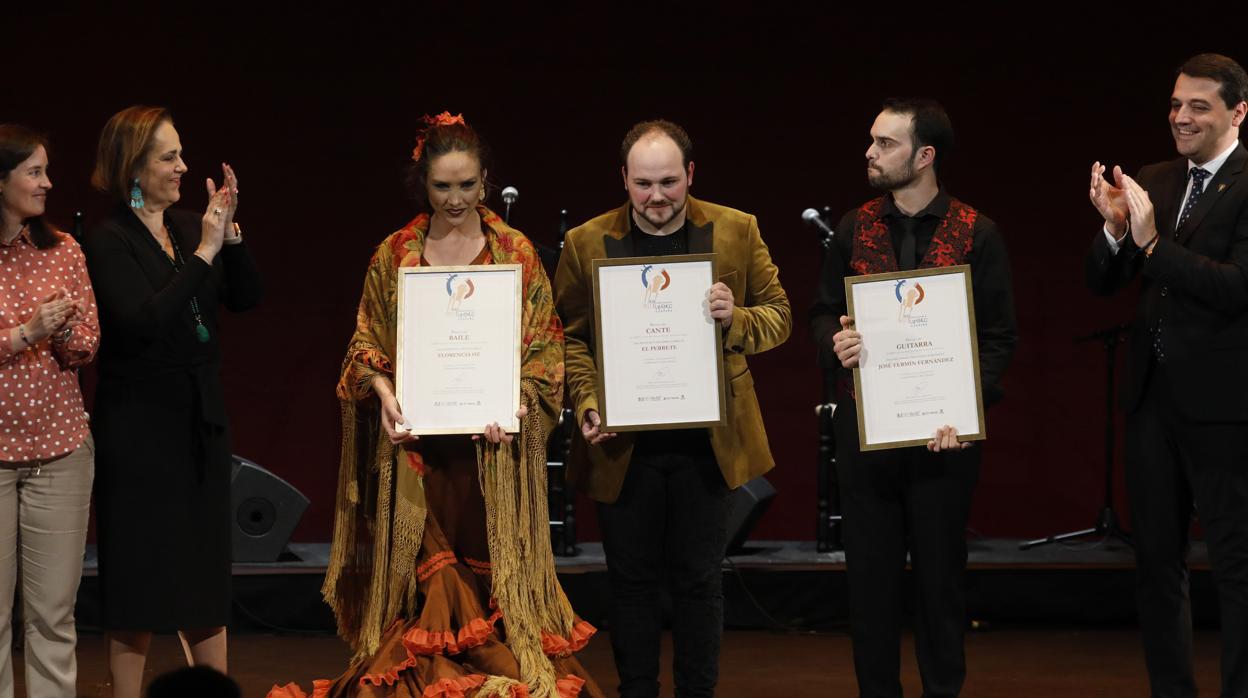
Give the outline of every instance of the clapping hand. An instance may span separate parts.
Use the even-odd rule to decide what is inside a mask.
[[[62,288],[62,296],[70,302],[70,311],[64,322],[57,332],[62,332],[82,324],[86,319],[86,300],[74,299],[70,291]]]
[[[227,209],[224,224],[224,233],[227,238],[234,236],[234,220],[239,202],[239,190],[237,177],[235,172],[231,166],[222,162],[224,177],[222,188],[226,189],[230,195],[229,205]]]
[[[1091,172],[1090,201],[1105,220],[1106,228],[1115,239],[1121,239],[1126,230],[1129,212],[1126,193],[1123,187],[1125,177],[1120,166],[1114,166],[1113,173],[1115,185],[1108,182],[1104,177],[1106,168],[1098,161],[1093,164]]]
[[[36,309],[30,320],[26,323],[27,337],[31,343],[36,343],[45,339],[62,330],[66,325],[72,321],[68,326],[72,327],[80,323],[81,319],[74,319],[80,314],[77,304],[65,289],[60,289],[48,296]]]
[[[209,201],[202,219],[201,239],[195,254],[210,264],[223,245],[227,220],[232,220],[233,212],[231,208],[234,197],[230,188],[226,185],[218,189],[212,179],[208,178],[205,183],[209,197]]]
[[[1132,239],[1136,246],[1142,249],[1151,244],[1157,236],[1154,214],[1154,208],[1148,193],[1133,179],[1124,175],[1123,180],[1126,200],[1128,205]]]

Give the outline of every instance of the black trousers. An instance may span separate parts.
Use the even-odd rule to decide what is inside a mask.
[[[1137,563],[1137,602],[1152,695],[1158,697],[1197,696],[1192,667],[1192,627],[1186,559],[1189,547],[1189,528],[1194,505],[1204,528],[1220,604],[1222,697],[1248,697],[1248,427],[1243,422],[1197,423],[1184,418],[1173,399],[1166,370],[1154,366],[1140,407],[1128,417],[1127,450],[1127,483]]]
[[[966,674],[964,649],[965,609],[966,526],[979,468],[979,445],[963,451],[931,453],[922,447],[866,452],[859,451],[856,405],[853,400],[843,400],[833,417],[850,599],[850,621],[855,670],[861,697],[901,697],[900,660],[904,572],[909,552],[916,587],[915,612],[915,649],[924,689],[923,696],[958,696]]]
[[[673,456],[634,457],[616,503],[598,505],[611,593],[609,618],[612,647],[620,682],[620,698],[659,696],[659,663],[662,622],[661,591],[666,585],[673,603],[674,674],[676,697],[713,696],[718,674],[718,661],[723,623],[722,563],[726,547],[727,487],[714,459]]]

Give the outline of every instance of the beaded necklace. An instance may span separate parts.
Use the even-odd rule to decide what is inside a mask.
[[[190,308],[196,323],[195,332],[199,343],[208,343],[210,336],[209,331],[203,323],[197,297],[193,295],[190,300]],[[166,251],[165,255],[176,271],[180,270],[185,264],[179,245],[169,229],[165,225],[164,229],[175,255],[171,258]]]

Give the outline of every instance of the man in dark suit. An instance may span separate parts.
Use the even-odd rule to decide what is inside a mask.
[[[1204,527],[1220,601],[1222,636],[1222,696],[1248,696],[1248,171],[1248,153],[1239,141],[1239,129],[1248,111],[1248,76],[1236,61],[1213,53],[1190,58],[1178,71],[1168,120],[1180,159],[1143,167],[1135,180],[1115,166],[1111,185],[1100,162],[1092,167],[1090,197],[1106,224],[1096,233],[1088,259],[1088,283],[1097,294],[1110,294],[1140,275],[1143,279],[1132,332],[1129,374],[1122,388],[1127,413],[1127,481],[1137,558],[1137,602],[1153,696],[1196,696],[1191,659],[1191,621],[1186,563],[1189,524],[1194,505]]]
[[[565,324],[567,385],[584,438],[576,443],[569,474],[597,502],[611,590],[610,633],[623,698],[659,696],[660,590],[665,586],[672,592],[675,695],[712,696],[716,685],[723,618],[722,563],[726,545],[728,492],[774,467],[746,356],[779,347],[791,333],[791,309],[754,216],[688,196],[694,172],[691,140],[681,127],[665,120],[638,123],[625,137],[621,150],[623,182],[630,201],[568,232],[554,281],[557,309]],[[727,424],[721,427],[613,433],[601,433],[599,380],[595,357],[593,259],[708,253],[716,254],[719,280],[707,290],[706,309],[722,332]]]

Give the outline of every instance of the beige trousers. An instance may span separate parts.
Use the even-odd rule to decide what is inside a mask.
[[[11,643],[13,598],[19,567],[21,572],[25,642],[24,658],[27,694],[33,698],[73,698],[76,694],[76,634],[74,609],[81,576],[94,471],[94,444],[89,435],[84,444],[67,456],[38,467],[12,467],[13,463],[0,463],[0,698],[13,698],[14,690]]]

